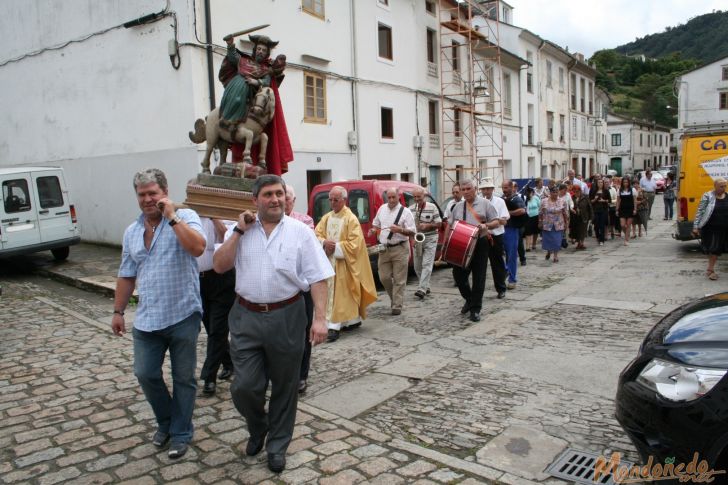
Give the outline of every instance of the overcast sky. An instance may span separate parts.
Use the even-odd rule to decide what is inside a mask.
[[[649,34],[663,32],[667,26],[675,26],[686,23],[689,18],[717,10],[724,10],[728,8],[727,0],[506,0],[514,9],[514,25],[525,28],[546,39],[568,48],[570,52],[580,52],[589,58],[595,51],[605,48],[613,48]]]

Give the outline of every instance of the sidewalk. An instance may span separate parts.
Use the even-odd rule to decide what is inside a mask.
[[[62,282],[82,289],[99,292],[108,296],[113,296],[116,282],[116,278],[121,260],[121,247],[110,246],[86,243],[82,243],[71,247],[69,258],[65,261],[55,261],[50,254],[41,253],[34,256],[33,260],[36,265],[36,272],[42,275],[47,276]]]

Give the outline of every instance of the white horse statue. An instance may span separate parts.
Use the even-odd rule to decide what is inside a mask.
[[[266,173],[266,165],[265,156],[267,148],[268,138],[264,130],[273,118],[275,110],[275,100],[273,90],[268,87],[261,87],[256,94],[245,121],[240,123],[220,122],[220,109],[216,108],[210,112],[206,119],[207,123],[200,118],[194,124],[195,132],[189,132],[189,139],[195,143],[207,142],[206,154],[201,164],[203,173],[210,173],[210,157],[213,150],[216,146],[220,149],[220,159],[222,164],[226,161],[229,144],[234,143],[244,144],[242,177],[255,178]],[[260,143],[259,161],[256,166],[252,166],[251,149],[254,143]]]

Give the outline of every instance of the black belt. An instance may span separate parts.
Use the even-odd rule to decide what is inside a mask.
[[[400,241],[399,243],[391,244],[386,244],[387,247],[395,247],[403,244],[408,241]]]
[[[272,303],[256,303],[250,302],[238,295],[238,303],[249,310],[256,312],[266,313],[271,311],[285,307],[291,304],[296,302],[300,297],[302,293],[299,292],[292,297],[286,300],[281,301]]]
[[[199,273],[199,277],[202,278],[209,276],[216,273],[215,272],[214,269],[210,269],[212,270],[203,271]]]

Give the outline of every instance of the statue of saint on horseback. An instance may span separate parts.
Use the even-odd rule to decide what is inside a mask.
[[[195,124],[195,132],[188,135],[195,144],[207,140],[207,150],[202,162],[202,173],[210,173],[210,156],[216,146],[221,150],[221,167],[215,170],[217,174],[226,160],[228,148],[232,145],[234,163],[242,162],[242,169],[235,168],[230,174],[222,171],[221,175],[231,175],[253,178],[265,173],[281,174],[287,170],[287,163],[293,159],[292,152],[278,93],[278,87],[283,80],[286,61],[285,55],[278,55],[272,62],[269,55],[278,43],[263,35],[249,35],[253,48],[252,56],[235,49],[234,33],[223,38],[227,44],[227,54],[220,69],[218,77],[225,87],[220,107],[213,110],[207,117],[207,123],[199,118]]]

